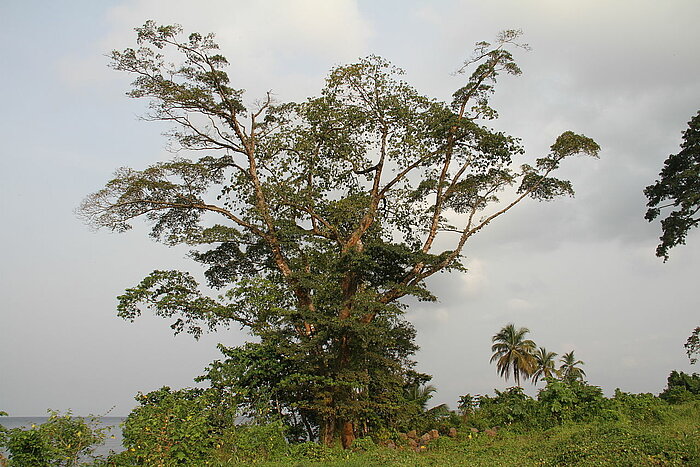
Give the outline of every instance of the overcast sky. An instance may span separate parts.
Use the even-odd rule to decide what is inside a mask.
[[[330,67],[378,53],[406,71],[406,79],[425,94],[445,100],[464,82],[452,73],[468,58],[476,41],[492,39],[502,29],[521,28],[533,51],[515,54],[524,75],[500,78],[494,103],[502,116],[494,125],[522,139],[530,157],[542,156],[559,133],[570,129],[594,138],[602,148],[600,160],[580,159],[567,161],[561,173],[575,184],[576,198],[522,205],[475,237],[465,251],[468,273],[440,274],[430,283],[441,301],[411,305],[408,316],[418,329],[418,369],[434,375],[435,403],[448,403],[453,409],[460,394],[484,394],[513,385],[499,378],[490,362],[490,337],[509,322],[528,327],[536,343],[560,354],[573,350],[584,363],[589,382],[611,394],[616,387],[632,392],[661,392],[670,370],[699,371],[689,364],[682,345],[699,320],[697,296],[700,234],[692,232],[687,245],[675,248],[666,264],[653,255],[661,228],[644,220],[644,187],[654,182],[668,154],[676,153],[688,121],[700,108],[700,3],[696,0],[555,0],[429,1],[386,0],[211,1],[157,0],[52,2],[27,0],[0,4],[0,87],[4,112],[0,129],[0,246],[0,409],[16,416],[43,415],[48,408],[83,413],[126,415],[135,404],[133,395],[163,386],[186,387],[218,353],[215,344],[238,345],[246,337],[238,331],[221,331],[196,341],[186,335],[173,337],[167,321],[146,316],[132,324],[115,317],[116,296],[155,269],[197,268],[185,259],[186,248],[168,248],[150,240],[143,225],[123,235],[89,231],[72,213],[86,195],[100,188],[118,166],[140,168],[168,157],[162,126],[138,120],[147,103],[126,98],[130,78],[108,68],[107,52],[134,45],[133,29],[148,20],[182,24],[187,31],[214,32],[231,64],[230,76],[252,102],[271,89],[282,102],[317,94]]]

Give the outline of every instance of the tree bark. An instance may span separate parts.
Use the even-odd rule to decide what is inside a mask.
[[[341,439],[342,445],[344,449],[349,449],[354,441],[355,439],[353,422],[349,421],[344,421],[342,426]]]
[[[335,440],[336,424],[335,415],[329,415],[323,419],[322,423],[321,423],[319,436],[321,443],[328,447],[332,447]]]

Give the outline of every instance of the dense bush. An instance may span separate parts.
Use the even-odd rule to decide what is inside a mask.
[[[481,396],[479,402],[479,409],[475,411],[470,420],[471,424],[476,427],[482,429],[495,426],[505,426],[515,424],[523,426],[537,426],[538,406],[537,401],[524,393],[522,387],[513,387],[502,391],[495,390],[496,396]]]
[[[26,429],[17,428],[4,431],[1,441],[9,454],[9,466],[31,467],[36,466],[71,466],[78,465],[89,460],[96,460],[93,455],[96,445],[101,444],[104,440],[106,428],[100,428],[97,423],[97,419],[93,417],[86,419],[72,416],[70,412],[63,415],[53,411],[49,411],[50,415],[47,421],[43,424]]]
[[[700,376],[696,373],[689,375],[683,372],[678,372],[674,370],[670,374],[667,380],[667,386],[659,397],[670,403],[676,404],[700,399]]]
[[[618,415],[610,410],[610,405],[599,387],[590,385],[584,381],[572,380],[560,380],[552,378],[547,378],[547,386],[538,393],[539,407],[541,411],[540,426],[554,423],[590,421],[596,418],[611,419],[617,419]]]
[[[239,463],[240,462],[256,462],[277,459],[289,453],[289,445],[285,437],[284,425],[280,422],[274,422],[263,425],[249,425],[233,426],[226,430],[217,447],[216,457],[222,461]]]
[[[616,388],[614,396],[611,400],[611,404],[627,421],[634,422],[646,422],[651,423],[665,421],[669,416],[669,410],[668,403],[650,393],[636,394],[623,392]]]
[[[167,386],[145,395],[140,393],[135,399],[141,404],[132,411],[124,422],[123,431],[123,444],[126,450],[111,459],[119,465],[188,465],[204,461],[220,441],[225,425],[225,418],[221,412],[221,403],[212,392],[198,389],[186,389],[172,392]]]

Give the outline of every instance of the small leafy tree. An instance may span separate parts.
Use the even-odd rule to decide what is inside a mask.
[[[415,348],[413,327],[403,319],[404,297],[434,300],[424,281],[436,273],[463,268],[460,259],[468,240],[528,197],[543,201],[574,193],[570,182],[552,176],[563,160],[580,153],[596,157],[600,147],[591,139],[567,130],[556,139],[549,154],[536,159],[534,165],[514,162],[524,153],[518,139],[488,127],[487,122],[498,115],[488,102],[500,74],[521,74],[510,51],[518,47],[519,31],[505,31],[495,43],[481,42],[459,73],[473,70],[448,104],[422,95],[401,79],[402,71],[375,55],[332,70],[320,95],[299,103],[275,104],[269,94],[250,109],[243,102],[243,92],[224,70],[228,64],[211,35],[192,34],[183,39],[179,26],[160,26],[150,21],[136,31],[138,47],[112,52],[112,67],[136,76],[130,97],[150,99],[151,119],[173,123],[172,142],[176,148],[206,155],[195,160],[180,157],[139,170],[120,168],[104,188],[86,198],[78,211],[91,225],[120,232],[128,230],[136,217],[151,221],[153,237],[165,243],[194,245],[193,259],[205,266],[208,285],[223,292],[218,299],[202,292],[191,274],[179,271],[155,271],[119,298],[118,315],[132,321],[146,308],[173,321],[174,332],[189,332],[196,336],[219,325],[241,325],[264,344],[284,349],[283,367],[292,372],[284,378],[267,380],[270,410],[306,412],[305,420],[316,425],[320,439],[330,446],[340,431],[344,447],[353,442],[357,421],[367,417],[367,410],[395,410]],[[237,370],[230,373],[243,376],[240,386],[249,379],[247,373]]]
[[[680,152],[667,158],[656,182],[645,188],[644,192],[648,200],[645,218],[651,222],[661,215],[662,211],[671,209],[670,213],[661,221],[662,232],[661,241],[656,250],[656,255],[668,260],[670,248],[685,243],[688,232],[700,223],[700,217],[698,213],[700,209],[700,110],[688,124],[688,128],[683,134],[683,139]]]

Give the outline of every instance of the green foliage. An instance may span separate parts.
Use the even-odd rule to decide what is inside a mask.
[[[688,124],[688,128],[683,134],[683,139],[680,152],[667,158],[656,182],[645,188],[644,193],[648,199],[647,208],[645,218],[651,222],[661,215],[662,211],[668,208],[673,209],[661,222],[662,232],[661,241],[656,250],[656,255],[667,260],[669,256],[669,250],[677,245],[685,243],[688,232],[700,223],[700,218],[697,214],[700,210],[700,110]]]
[[[352,446],[352,450],[358,452],[366,452],[376,450],[377,446],[371,437],[367,437],[363,438],[359,438],[354,441]]]
[[[96,445],[100,444],[104,441],[106,428],[98,427],[96,416],[87,419],[72,416],[70,412],[63,415],[54,411],[49,411],[50,416],[46,422],[37,426],[33,426],[29,429],[11,429],[4,432],[3,443],[9,454],[9,465],[25,467],[50,465],[63,466],[81,465],[89,459],[95,459],[93,453]]]
[[[648,423],[661,422],[668,419],[670,412],[668,404],[665,400],[648,393],[638,394],[627,393],[616,389],[612,401],[614,406],[619,413],[623,414],[625,419],[635,423]]]
[[[233,427],[227,430],[222,437],[215,456],[221,461],[238,463],[247,462],[258,462],[278,459],[289,453],[290,447],[285,437],[283,425],[279,422],[260,425],[245,425]]]
[[[556,370],[554,366],[557,353],[553,352],[549,352],[543,347],[539,347],[534,355],[536,363],[535,370],[532,375],[532,381],[534,385],[540,380],[555,376]]]
[[[659,396],[662,399],[674,404],[700,399],[700,375],[696,373],[689,375],[683,372],[678,372],[674,370],[670,374],[667,380],[667,386]]]
[[[632,423],[626,420],[597,420],[590,422],[567,423],[549,428],[533,427],[525,430],[517,426],[502,427],[494,438],[482,433],[469,437],[465,433],[454,439],[443,436],[429,443],[426,449],[418,453],[406,448],[393,450],[379,446],[365,451],[343,451],[309,443],[294,446],[288,456],[275,461],[254,464],[267,467],[308,466],[338,467],[395,466],[415,467],[420,466],[543,466],[661,466],[700,465],[700,430],[696,421],[700,418],[700,402],[672,406],[667,404],[668,414],[662,421],[639,421]],[[647,399],[649,395],[629,395],[634,398]]]
[[[413,363],[415,329],[404,320],[405,297],[434,301],[425,281],[438,272],[462,269],[461,256],[468,239],[526,198],[547,199],[572,193],[571,183],[551,177],[563,159],[578,154],[596,156],[599,148],[592,140],[568,131],[561,135],[534,167],[518,167],[516,160],[524,151],[518,139],[493,129],[487,121],[498,116],[489,101],[498,75],[520,73],[511,50],[519,47],[520,31],[504,31],[493,45],[482,41],[460,72],[472,71],[449,104],[423,95],[400,78],[404,72],[376,55],[331,70],[321,93],[300,103],[274,103],[269,95],[253,108],[244,108],[242,85],[232,83],[212,35],[192,34],[184,38],[180,26],[160,26],[150,21],[136,31],[138,47],[112,52],[112,67],[135,76],[130,97],[150,99],[151,118],[174,124],[170,136],[175,147],[195,154],[204,149],[208,155],[195,160],[178,157],[140,170],[120,168],[104,188],[86,198],[78,212],[91,225],[117,231],[127,231],[136,217],[152,223],[151,235],[163,243],[193,245],[192,258],[204,266],[208,285],[222,292],[218,298],[201,291],[190,273],[157,270],[119,297],[118,315],[132,321],[146,308],[171,321],[175,332],[189,332],[196,337],[219,326],[241,325],[258,344],[223,350],[226,358],[213,364],[204,376],[223,392],[240,393],[243,410],[283,419],[300,439],[318,436],[331,445],[339,426],[352,426],[354,430],[344,430],[346,447],[359,427],[379,428],[399,418],[407,402],[402,393]],[[248,371],[241,362],[259,357],[260,371]],[[501,204],[500,193],[513,195]],[[494,214],[480,217],[491,206]],[[518,195],[505,189],[518,186]]]
[[[522,387],[513,387],[502,391],[495,390],[496,395],[492,397],[485,395],[480,397],[479,402],[479,409],[472,418],[472,424],[478,428],[483,429],[495,426],[505,426],[515,424],[526,426],[537,426],[538,406],[536,401],[524,393]]]
[[[585,382],[576,380],[558,380],[554,378],[548,378],[546,387],[538,392],[538,400],[543,416],[541,421],[544,425],[550,420],[559,423],[588,421],[599,418],[607,419],[608,418],[617,419],[616,415],[605,409],[609,407],[600,387],[590,385]]]
[[[525,335],[529,333],[529,329],[524,327],[516,328],[514,324],[510,323],[492,337],[493,344],[491,349],[493,353],[490,362],[496,362],[497,370],[501,376],[505,376],[507,380],[511,372],[517,385],[520,385],[520,378],[527,379],[536,371],[537,362],[535,356],[536,343],[529,339],[525,339]]]
[[[172,391],[167,386],[147,394],[138,394],[135,399],[141,404],[129,414],[123,425],[123,444],[126,450],[114,459],[126,465],[188,465],[204,461],[219,442],[225,429],[233,425],[235,413],[230,410],[213,390],[187,389]]]
[[[579,381],[583,381],[585,376],[585,371],[579,367],[584,364],[584,362],[575,358],[573,350],[563,355],[561,359],[561,365],[557,372],[558,376],[568,382]]]
[[[338,456],[338,450],[327,446],[312,442],[305,442],[298,444],[291,446],[290,458],[305,461],[322,462],[330,460]]]

